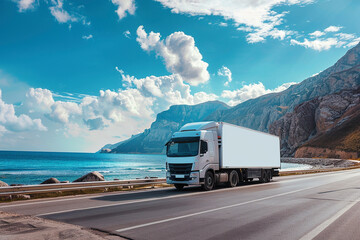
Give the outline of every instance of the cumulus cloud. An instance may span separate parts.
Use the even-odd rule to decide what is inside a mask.
[[[125,18],[127,14],[134,15],[136,9],[135,2],[134,0],[112,0],[112,3],[117,6],[117,10],[115,11],[120,19]]]
[[[37,88],[30,88],[28,92],[26,94],[26,100],[24,104],[30,113],[31,112],[42,112],[47,113],[51,111],[51,107],[54,103],[53,95],[51,91],[47,89]]]
[[[220,16],[227,20],[233,20],[238,27],[238,30],[245,30],[246,32],[250,32],[247,37],[247,42],[254,43],[264,41],[268,37],[280,39],[284,39],[286,35],[292,34],[292,31],[283,30],[276,27],[282,24],[283,18],[287,12],[275,12],[274,7],[282,5],[286,6],[291,5],[302,5],[312,3],[314,0],[279,0],[257,1],[250,0],[236,1],[227,1],[225,5],[222,1],[212,0],[200,0],[196,1],[190,0],[156,0],[161,3],[166,7],[170,8],[173,13],[183,13],[191,15],[209,15]]]
[[[318,30],[316,31],[315,31],[309,34],[310,36],[315,37],[320,37],[324,35],[325,35],[325,33]]]
[[[337,26],[330,26],[328,27],[323,31],[328,32],[337,32],[343,27]]]
[[[131,38],[131,34],[129,30],[127,30],[123,32],[123,34],[125,37],[130,39]]]
[[[69,102],[57,101],[51,106],[51,112],[47,116],[52,120],[62,123],[67,123],[69,122],[69,118],[74,115],[79,115],[83,112],[82,111],[78,104],[73,102]]]
[[[82,39],[88,40],[94,37],[93,36],[91,33],[90,35],[86,36],[87,35],[82,36]]]
[[[360,38],[357,38],[355,34],[351,34],[347,33],[339,32],[342,27],[340,26],[329,26],[322,31],[318,30],[308,34],[311,39],[310,41],[305,37],[303,41],[301,41],[294,39],[290,40],[291,45],[298,45],[302,46],[306,48],[310,48],[319,51],[328,50],[333,47],[339,48],[340,47],[353,47],[359,42]]]
[[[100,117],[97,118],[85,120],[84,121],[87,126],[88,126],[89,130],[100,130],[104,128],[105,126],[103,119]]]
[[[17,2],[19,10],[19,12],[23,12],[27,10],[32,9],[34,8],[35,0],[18,0],[15,2]]]
[[[2,99],[2,93],[0,89],[0,127],[2,130],[2,132],[6,130],[9,131],[15,132],[19,132],[31,130],[45,131],[48,129],[42,124],[41,119],[33,119],[28,116],[29,115],[22,114],[18,116],[15,113],[14,105],[5,103]]]
[[[304,48],[310,48],[319,51],[327,50],[334,46],[337,46],[338,44],[338,40],[335,38],[321,39],[309,40],[305,38],[303,42],[298,41],[293,39],[291,39],[291,45],[298,45],[306,47]]]
[[[71,14],[63,8],[63,0],[56,0],[58,1],[52,0],[53,6],[49,7],[51,13],[59,23],[76,22],[79,20],[78,18]]]
[[[230,106],[234,106],[250,99],[256,98],[263,95],[270,93],[279,92],[283,91],[290,87],[291,85],[296,84],[295,82],[285,83],[278,87],[272,90],[270,89],[266,89],[262,82],[258,82],[260,83],[254,84],[245,85],[240,89],[232,91],[228,90],[224,90],[221,95],[222,98],[229,99],[228,103]]]
[[[199,50],[195,45],[195,41],[193,37],[181,32],[175,32],[170,35],[164,40],[160,40],[160,33],[149,32],[151,33],[147,34],[142,25],[137,28],[137,40],[143,50],[150,51],[154,50],[157,54],[163,58],[167,69],[171,73],[180,75],[184,81],[194,86],[207,82],[209,80],[210,76],[207,70],[208,64],[202,60],[202,56]]]
[[[214,100],[218,98],[215,94],[208,94],[204,92],[199,92],[192,95],[191,92],[190,86],[183,81],[182,77],[178,74],[174,74],[167,76],[149,76],[144,78],[138,79],[132,76],[127,75],[126,76],[122,70],[116,69],[121,73],[123,81],[126,86],[134,87],[139,90],[142,95],[148,98],[152,98],[155,112],[163,111],[171,105],[178,104],[195,104],[207,101]]]
[[[232,73],[230,69],[224,66],[222,66],[222,68],[218,70],[217,74],[220,76],[224,76],[228,79],[227,80],[224,84],[224,86],[228,86],[229,84],[232,80]]]
[[[135,133],[138,129],[143,130],[147,125],[153,121],[156,113],[166,110],[170,106],[176,104],[195,104],[217,99],[218,95],[201,92],[192,93],[189,85],[185,83],[179,74],[174,74],[167,76],[150,76],[139,79],[133,76],[126,75],[121,69],[115,68],[121,75],[124,88],[116,91],[109,90],[99,91],[99,96],[92,96],[86,95],[79,99],[75,102],[70,99],[54,101],[54,95],[49,89],[34,88],[30,88],[26,95],[23,107],[31,113],[42,116],[61,127],[66,135],[77,136],[85,133],[87,129],[91,131],[110,128],[125,122],[131,122]],[[29,116],[21,116],[21,120],[29,120]],[[33,123],[41,123],[39,119],[34,119]]]

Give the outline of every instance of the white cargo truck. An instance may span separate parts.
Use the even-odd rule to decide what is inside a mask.
[[[278,170],[280,167],[280,145],[278,137],[269,134],[230,124],[221,122],[196,122],[184,125],[179,131],[174,133],[171,138],[166,144],[166,180],[168,184],[174,184],[177,189],[181,190],[184,186],[191,185],[202,185],[203,189],[208,190],[212,190],[216,184],[225,183],[232,187],[237,186],[240,182],[247,181],[251,181],[256,178],[265,183],[271,181],[272,177],[278,175]]]

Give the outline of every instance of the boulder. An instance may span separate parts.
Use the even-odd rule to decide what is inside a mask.
[[[91,172],[79,178],[72,182],[84,182],[101,181],[105,181],[104,176],[98,172],[96,171],[92,172]]]
[[[41,183],[42,184],[51,184],[60,183],[60,181],[56,178],[50,178]]]
[[[8,184],[2,181],[0,181],[0,187],[5,187],[10,186]]]

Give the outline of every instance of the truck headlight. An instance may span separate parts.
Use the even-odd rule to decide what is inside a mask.
[[[194,172],[193,171],[190,175],[190,178],[197,178],[197,174]]]

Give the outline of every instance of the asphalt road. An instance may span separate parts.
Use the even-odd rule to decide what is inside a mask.
[[[360,239],[360,169],[346,171],[276,178],[270,183],[260,184],[256,182],[245,184],[235,188],[219,188],[210,192],[205,192],[197,187],[186,188],[181,193],[171,188],[133,192],[122,192],[39,200],[34,200],[4,204],[0,204],[0,210],[4,211],[37,216],[79,225],[114,233],[129,239],[270,239]]]

